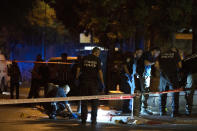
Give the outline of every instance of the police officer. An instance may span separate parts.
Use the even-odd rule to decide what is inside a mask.
[[[140,114],[143,115],[152,115],[153,113],[147,109],[148,105],[147,101],[149,97],[149,94],[146,94],[150,92],[150,85],[151,71],[151,67],[156,64],[155,63],[157,58],[160,54],[160,48],[156,47],[154,48],[153,48],[148,52],[144,52],[143,56],[138,60],[137,65],[137,71],[139,78],[141,91],[143,94],[141,95],[141,99],[140,106],[141,104]]]
[[[197,54],[193,54],[193,55],[186,57],[182,62],[183,66],[182,70],[183,76],[182,82],[183,80],[183,84],[186,83],[185,88],[185,95],[186,105],[185,110],[186,110],[185,114],[188,116],[190,116],[192,111],[193,101],[193,95],[195,90],[194,81],[193,76],[194,78],[194,73],[196,73],[197,72],[196,67],[196,63],[195,65],[197,58]]]
[[[16,99],[19,99],[19,86],[21,83],[22,79],[19,67],[18,66],[18,65],[15,60],[14,60],[11,65],[8,69],[8,74],[9,74],[11,78],[10,83],[10,89],[11,99],[15,98],[14,97],[13,92],[14,94],[14,89],[16,86]]]
[[[70,86],[70,69],[71,71],[70,66],[69,64],[59,64],[58,67],[58,72],[57,70],[58,74],[58,82],[57,85],[58,83],[61,87],[61,85],[69,84]],[[62,53],[61,56],[61,62],[63,62],[67,63],[67,53]]]
[[[77,56],[77,59],[73,65],[71,69],[72,80],[71,78],[72,81],[71,84],[72,89],[71,87],[72,93],[71,91],[72,94],[70,95],[79,96],[80,96],[79,83],[76,83],[75,81],[77,69],[78,66],[79,68],[79,64],[82,59],[82,56]],[[79,101],[77,102],[78,106],[77,111],[79,113],[81,113],[81,101]]]
[[[44,63],[43,62],[39,68],[39,73],[41,77],[41,79],[40,86],[44,87],[44,94],[46,97],[46,94],[48,89],[49,75],[50,77],[49,69],[48,65]]]
[[[35,63],[32,71],[32,75],[31,86],[30,91],[28,97],[29,98],[38,98],[39,96],[40,86],[41,88],[42,82],[42,76],[40,70],[41,72],[40,68],[42,65],[42,63]],[[42,57],[39,53],[36,58],[36,62],[43,62]]]
[[[110,84],[106,87],[108,87],[108,90],[116,90],[117,85],[121,86],[122,85],[122,72],[124,63],[124,59],[122,58],[124,58],[121,52],[121,51],[120,51],[117,50],[113,51],[111,55],[110,55],[108,67],[108,72],[109,70],[108,77],[108,82],[109,80],[108,84]],[[123,87],[120,87],[120,88],[121,89]]]
[[[137,72],[136,73],[137,64],[137,60],[140,59],[143,53],[143,50],[139,48],[137,48],[134,53],[130,54],[132,53],[127,53],[125,59],[125,63],[123,67],[126,74],[124,74],[128,77],[125,80],[126,83],[124,87],[124,93],[129,93],[133,94],[136,89],[135,83]],[[133,103],[133,99],[129,99],[131,100],[124,100],[123,105],[123,113],[125,113],[133,111],[134,107]]]
[[[185,89],[186,89],[185,93],[185,97],[186,103],[185,110],[186,112],[184,113],[188,116],[190,116],[192,111],[193,101],[193,97],[195,89],[195,87],[193,83],[193,74],[192,73],[188,73],[187,78]]]
[[[179,81],[178,72],[182,67],[181,59],[177,49],[175,48],[171,48],[170,50],[162,54],[161,55],[159,59],[160,76],[160,80],[159,89],[161,91],[166,91],[169,89],[167,88],[168,86],[170,90],[172,90],[176,89],[180,87],[180,83]],[[175,117],[178,116],[179,102],[179,93],[177,92],[173,93],[172,94],[172,110],[171,117]],[[167,94],[166,93],[164,94],[160,94],[160,114],[161,116],[166,115],[166,109],[165,111],[166,105]]]
[[[104,82],[103,75],[101,67],[101,62],[99,58],[100,52],[101,52],[99,48],[98,47],[94,47],[92,51],[92,54],[85,56],[82,60],[79,67],[77,69],[76,79],[78,79],[80,74],[80,81],[81,94],[82,96],[97,95],[98,91],[98,87],[99,85],[97,76],[99,75],[103,88],[104,88]],[[95,125],[96,123],[97,112],[98,104],[98,100],[91,100],[92,111],[91,112],[91,119],[92,125]],[[88,111],[88,101],[84,100],[86,101],[82,101],[82,110],[81,114],[82,124],[85,124],[86,122]],[[80,73],[80,71],[81,72],[81,76]]]
[[[49,119],[56,119],[56,116],[66,109],[68,110],[69,114],[69,116],[73,118],[77,118],[78,116],[74,113],[72,111],[70,106],[67,101],[60,101],[62,102],[57,102],[45,103],[44,106],[47,111],[48,116],[49,114]],[[70,90],[70,87],[67,85],[62,86],[56,85],[52,84],[54,83],[49,83],[49,87],[48,91],[46,95],[47,98],[52,98],[57,97],[55,98],[62,97],[66,97]]]

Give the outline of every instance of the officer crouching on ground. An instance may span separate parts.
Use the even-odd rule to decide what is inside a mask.
[[[68,105],[68,101],[59,101],[61,102],[56,102],[46,103],[44,106],[47,111],[48,116],[49,114],[49,119],[56,119],[56,116],[61,114],[65,109],[67,109],[69,114],[68,113],[69,117],[73,118],[77,118],[78,116],[74,113],[73,113],[69,104]],[[58,85],[54,85],[53,83],[49,83],[49,86],[48,91],[46,95],[47,98],[56,97],[66,97],[66,96],[69,92],[70,91],[70,87],[67,85],[65,85],[61,87]]]
[[[101,61],[99,58],[100,52],[101,52],[99,48],[98,47],[94,47],[92,51],[92,54],[86,56],[81,60],[80,65],[78,68],[77,66],[76,81],[79,77],[80,74],[80,81],[81,94],[82,96],[86,96],[97,95],[99,87],[98,76],[99,75],[102,85],[103,89],[105,88],[104,83],[103,75],[101,67]],[[94,125],[96,124],[97,113],[98,105],[98,100],[91,100],[91,105],[92,109],[91,114],[91,124]],[[81,113],[82,124],[86,124],[87,117],[88,111],[88,101],[86,100],[84,100],[80,103],[82,104]],[[81,72],[81,76],[80,73],[80,71]]]
[[[162,53],[159,59],[159,63],[157,67],[158,68],[160,69],[160,81],[159,90],[162,91],[167,91],[169,86],[169,90],[173,90],[179,88],[180,88],[179,76],[179,72],[182,67],[181,59],[177,49],[175,48],[171,48],[170,50],[164,53]],[[175,117],[179,115],[179,93],[177,92],[173,93],[172,94],[172,102],[171,107],[172,105],[172,110],[171,117]],[[166,105],[167,94],[166,93],[164,94],[160,94],[160,116],[166,115],[166,109],[165,111]]]

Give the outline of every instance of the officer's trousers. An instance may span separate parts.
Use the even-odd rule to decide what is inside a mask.
[[[185,89],[186,89],[185,93],[186,105],[186,112],[190,112],[191,114],[193,103],[193,95],[195,90],[195,86],[191,86],[193,85],[193,78],[192,74],[188,74],[187,77],[187,79]]]
[[[124,85],[121,86],[124,87],[123,90],[124,93],[133,95],[135,90],[135,86],[136,88],[135,83],[135,78],[133,74],[129,80],[127,77],[122,78],[124,79]],[[134,98],[127,100],[123,100],[123,104],[122,111],[125,113],[131,113],[129,112],[133,111],[134,107],[134,103],[132,102],[134,102]]]
[[[82,121],[86,121],[87,120],[88,110],[88,102],[92,103],[91,104],[91,118],[92,122],[96,122],[97,115],[98,105],[98,100],[82,100],[81,103],[81,117]],[[98,82],[94,80],[82,80],[80,81],[81,95],[84,96],[88,96],[97,95],[98,93]]]
[[[145,76],[147,77],[138,77],[140,78],[136,79],[137,85],[141,88],[136,89],[135,92],[139,92],[141,93],[137,94],[136,95],[133,100],[134,100],[133,105],[136,105],[133,108],[133,116],[139,116],[140,114],[140,112],[142,112],[146,110],[147,110],[148,106],[148,102],[149,94],[148,94],[150,91],[150,76]]]
[[[178,88],[178,79],[176,74],[175,74],[170,77],[171,81],[165,77],[164,76],[161,72],[160,76],[160,80],[159,91],[167,91],[169,88],[169,90],[173,90]],[[172,94],[172,103],[171,105],[173,114],[174,113],[178,113],[179,105],[179,93],[177,92],[173,93]],[[166,104],[167,97],[167,93],[163,94],[160,94],[159,100],[160,102],[159,104],[160,108],[160,112],[165,112]]]
[[[39,98],[39,94],[40,88],[42,84],[40,83],[42,83],[41,80],[37,79],[32,79],[31,82],[31,86],[30,91],[28,97],[29,98]]]
[[[11,82],[10,91],[11,99],[15,98],[14,97],[14,89],[16,89],[16,99],[19,99],[19,82]]]
[[[55,116],[59,113],[65,110],[63,109],[66,109],[66,104],[63,102],[50,102],[52,103],[47,103],[46,102],[45,107],[48,112],[48,115],[51,116]]]
[[[141,105],[141,111],[144,110],[146,110],[148,106],[147,100],[148,102],[149,94],[148,94],[150,91],[150,76],[144,76],[139,78],[140,82],[141,92],[142,94],[140,100],[141,98],[141,103],[140,101]]]

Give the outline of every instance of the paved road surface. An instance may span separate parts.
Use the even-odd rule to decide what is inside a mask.
[[[197,125],[185,124],[172,124],[168,123],[158,124],[148,124],[134,125],[114,124],[98,123],[97,126],[93,127],[88,122],[85,127],[81,125],[79,120],[67,120],[63,118],[59,118],[58,120],[49,120],[47,116],[36,108],[26,107],[23,106],[25,105],[18,105],[16,106],[13,105],[9,106],[0,106],[0,130],[3,131],[34,131],[47,130],[52,131],[56,130],[75,131],[87,131],[91,130],[100,131],[118,131],[145,130],[186,130],[188,131],[197,129]]]

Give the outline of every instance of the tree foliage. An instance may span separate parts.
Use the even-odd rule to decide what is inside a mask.
[[[98,37],[101,41],[105,39],[109,41],[124,40],[128,39],[131,37],[135,37],[135,35],[138,30],[142,30],[142,34],[146,39],[150,39],[152,37],[157,37],[160,39],[167,39],[171,37],[170,33],[171,34],[184,27],[190,27],[191,22],[192,0],[100,0],[96,1],[88,0],[54,0],[56,1],[52,4],[55,9],[57,13],[57,17],[62,20],[66,27],[70,29],[68,30],[76,34],[85,30],[92,33],[94,36]]]
[[[0,9],[0,15],[1,19],[0,23],[0,27],[5,26],[16,25],[20,25],[25,19],[25,17],[30,10],[31,10],[33,6],[32,6],[34,2],[34,0],[1,0]]]
[[[59,40],[66,36],[68,37],[68,33],[64,26],[61,22],[56,19],[56,13],[54,9],[52,8],[46,3],[44,1],[36,0],[36,2],[32,10],[33,11],[30,11],[27,17],[28,23],[29,24],[27,28],[31,30],[30,33],[31,33],[29,36],[34,37],[35,40],[39,35],[41,40],[43,36],[44,38],[47,42],[48,43],[54,43],[58,41],[59,43]],[[28,35],[27,37],[28,39]]]
[[[6,53],[8,49],[9,46],[8,43],[14,41],[18,41],[21,37],[22,32],[20,30],[22,26],[23,26],[25,21],[25,17],[32,8],[33,7],[32,5],[34,2],[34,0],[13,0],[1,0],[0,9],[0,15],[1,19],[0,24],[0,49]]]
[[[192,4],[192,0],[159,0],[161,1],[154,0],[152,4],[152,7],[149,20],[150,26],[150,30],[152,30],[156,32],[155,34],[158,34],[160,39],[166,39],[170,38],[171,34],[176,32],[182,28],[188,28],[191,26],[191,22]],[[151,32],[150,32],[148,33],[153,33]]]
[[[16,45],[16,44],[21,43],[20,44],[24,43],[25,44],[41,44],[44,39],[45,44],[57,43],[61,43],[65,42],[66,39],[68,39],[68,32],[60,21],[57,20],[55,10],[52,8],[42,0],[16,0],[18,1],[12,0],[2,0],[1,9],[0,15],[2,19],[0,22],[0,46],[1,50],[5,50],[4,54],[5,53],[8,54],[10,50],[14,49]]]

